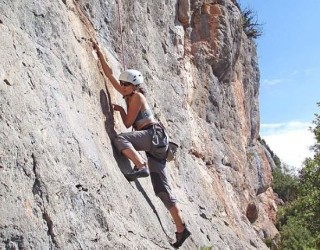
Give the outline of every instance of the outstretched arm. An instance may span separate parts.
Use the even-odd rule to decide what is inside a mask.
[[[122,87],[114,76],[112,70],[107,63],[104,56],[101,51],[99,46],[94,42],[93,43],[94,49],[96,50],[98,57],[102,67],[104,73],[109,79],[114,88],[123,95],[124,95],[124,92]]]

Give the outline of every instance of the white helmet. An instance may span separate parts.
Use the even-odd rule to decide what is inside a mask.
[[[141,72],[137,70],[131,69],[129,69],[122,72],[119,77],[119,80],[132,83],[134,85],[138,85],[142,83],[143,83],[143,76]]]

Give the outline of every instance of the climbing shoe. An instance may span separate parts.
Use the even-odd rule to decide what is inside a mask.
[[[131,173],[126,174],[125,177],[126,177],[128,181],[133,181],[137,179],[138,178],[148,177],[150,175],[149,170],[147,167],[141,168],[140,169],[135,166]]]
[[[176,233],[176,242],[170,245],[174,246],[173,247],[177,249],[178,248],[182,245],[187,238],[191,235],[190,231],[185,227],[184,231],[183,231],[180,233],[176,232],[175,235]]]

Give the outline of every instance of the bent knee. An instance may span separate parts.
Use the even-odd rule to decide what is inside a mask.
[[[123,150],[131,147],[131,143],[121,134],[117,135],[113,140],[113,143],[118,150],[120,152],[124,151]]]
[[[177,200],[167,192],[161,192],[156,194],[161,200],[168,210],[172,208],[177,202]]]

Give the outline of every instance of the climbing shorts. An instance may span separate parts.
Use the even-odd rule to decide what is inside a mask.
[[[134,149],[138,151],[145,151],[147,152],[151,150],[152,140],[152,133],[153,133],[152,129],[147,129],[149,130],[143,130],[135,131],[124,133],[119,134],[114,140],[114,143],[117,149],[121,152],[125,149],[129,148]]]
[[[131,148],[139,151],[143,151],[147,152],[148,158],[148,164],[152,183],[155,194],[161,199],[165,206],[169,209],[177,202],[175,198],[172,193],[167,177],[166,170],[166,161],[160,161],[155,158],[150,156],[152,149],[153,132],[154,133],[153,127],[150,128],[145,130],[134,131],[126,133],[121,133],[114,139],[114,143],[117,149],[121,152],[125,149]]]
[[[178,202],[177,201],[171,190],[167,177],[166,165],[158,161],[154,158],[150,157],[148,157],[148,162],[150,173],[150,175],[153,187],[155,193],[162,201],[166,207],[168,209],[169,209],[174,205]]]

